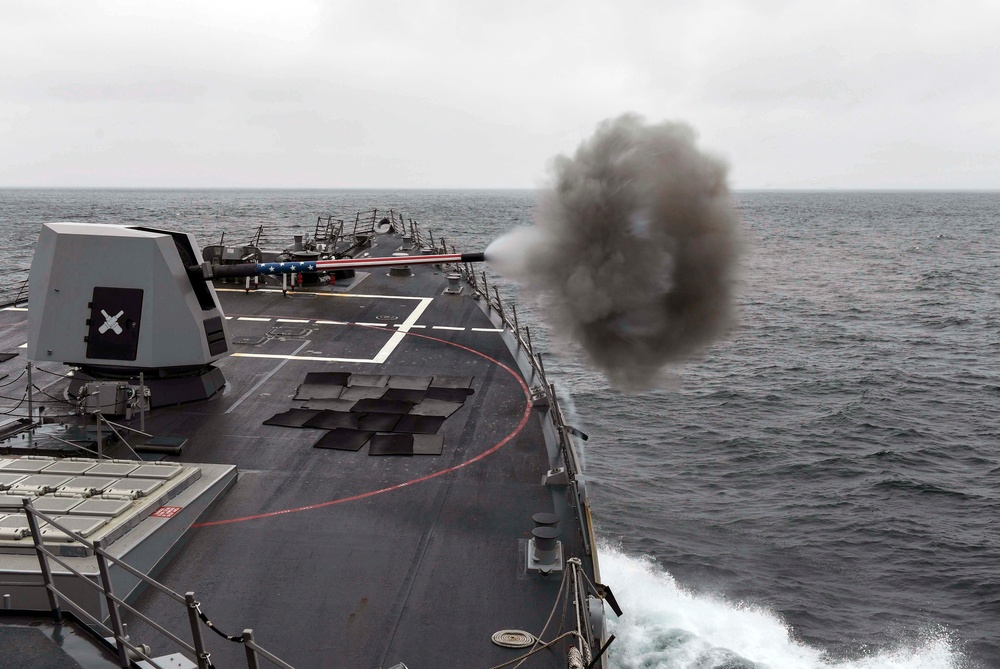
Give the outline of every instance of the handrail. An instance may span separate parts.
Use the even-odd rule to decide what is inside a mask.
[[[28,268],[10,270],[6,272],[0,272],[0,274],[15,274],[24,273],[24,279],[18,283],[15,281],[4,281],[10,287],[0,289],[0,308],[11,307],[27,301],[29,289]]]
[[[125,637],[119,607],[124,607],[184,650],[194,655],[199,669],[212,669],[212,664],[201,634],[201,625],[204,617],[192,591],[181,595],[107,552],[100,541],[91,542],[34,507],[32,498],[25,496],[20,505],[0,503],[0,510],[24,510],[54,620],[59,624],[62,620],[61,604],[65,603],[102,632],[114,638],[120,664],[124,668],[130,667],[132,658],[141,658],[157,669],[166,669],[149,656],[148,648],[130,643]],[[108,563],[121,568],[187,609],[191,628],[191,642],[186,641],[136,609],[113,592]],[[93,551],[99,570],[98,582],[93,581],[46,547],[41,537],[39,519]],[[56,587],[49,563],[51,559],[75,577],[103,594],[107,603],[110,627],[97,619],[66,593]],[[249,669],[258,668],[257,657],[261,656],[282,669],[294,668],[254,642],[251,628],[247,629],[241,637],[226,637],[233,641],[244,644]]]
[[[493,284],[492,297],[485,270],[477,274],[467,262],[458,269],[466,281],[486,302],[488,311],[495,310],[503,326],[511,332],[518,347],[525,355],[532,371],[539,381],[538,386],[534,389],[545,396],[552,410],[550,414],[559,437],[560,446],[571,483],[580,472],[579,459],[570,436],[570,431],[566,423],[554,385],[548,382],[541,356],[534,350],[528,326],[520,326],[514,303],[506,301],[501,297],[497,286]]]

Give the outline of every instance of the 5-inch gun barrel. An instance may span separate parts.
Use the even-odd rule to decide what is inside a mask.
[[[484,253],[474,253],[350,258],[308,261],[297,261],[262,263],[245,263],[230,265],[212,265],[206,264],[198,268],[202,272],[206,279],[266,275],[276,275],[292,273],[326,271],[341,269],[359,269],[403,265],[478,262],[484,261]]]

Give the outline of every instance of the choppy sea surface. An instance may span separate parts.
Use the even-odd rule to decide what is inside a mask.
[[[876,192],[742,192],[734,195],[745,225],[748,248],[740,275],[740,324],[727,339],[677,370],[674,387],[636,395],[618,393],[545,329],[545,305],[509,287],[555,382],[572,391],[575,425],[589,434],[585,455],[591,497],[602,542],[602,579],[614,589],[626,615],[613,623],[612,665],[619,668],[710,669],[916,669],[1000,667],[1000,241],[1000,193]],[[312,233],[317,215],[346,216],[364,208],[395,209],[464,251],[478,250],[512,226],[530,224],[537,194],[531,191],[272,191],[0,190],[0,244],[9,267],[27,266],[40,223],[59,220],[157,225],[192,231],[201,244],[247,240],[259,224],[276,246],[284,246],[294,232]]]

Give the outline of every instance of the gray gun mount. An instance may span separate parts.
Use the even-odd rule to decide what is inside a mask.
[[[197,243],[190,234],[141,227],[78,223],[51,223],[43,225],[29,274],[28,359],[35,361],[56,361],[80,368],[70,392],[92,379],[136,379],[144,372],[153,407],[210,397],[226,383],[222,374],[212,363],[229,353],[229,332],[213,286],[187,269],[195,263]]]

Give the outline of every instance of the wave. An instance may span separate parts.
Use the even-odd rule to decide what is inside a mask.
[[[931,631],[890,648],[870,649],[856,658],[835,659],[822,649],[812,647],[794,638],[794,632],[777,614],[764,608],[735,603],[713,596],[686,591],[675,582],[672,576],[649,559],[630,556],[617,547],[601,545],[601,577],[614,591],[625,613],[619,620],[611,614],[608,631],[617,636],[609,651],[609,665],[616,669],[958,669],[964,665],[963,657],[946,633]]]

